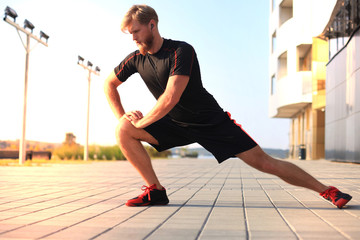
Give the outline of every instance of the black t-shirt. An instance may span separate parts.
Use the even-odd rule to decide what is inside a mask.
[[[168,116],[176,122],[191,125],[212,125],[224,119],[224,112],[212,95],[208,93],[202,84],[199,65],[196,54],[192,46],[184,42],[164,39],[163,44],[159,51],[154,54],[150,54],[142,55],[138,50],[128,55],[114,70],[117,77],[120,81],[124,82],[133,74],[138,72],[152,94],[157,99],[164,93],[169,77],[175,75],[185,75],[190,77],[189,82],[182,95],[180,100],[176,106],[169,112]]]

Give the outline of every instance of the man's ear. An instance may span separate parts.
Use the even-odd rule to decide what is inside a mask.
[[[152,20],[151,19],[149,23],[150,25],[150,29],[153,30],[154,26],[155,28],[156,23],[153,19]]]

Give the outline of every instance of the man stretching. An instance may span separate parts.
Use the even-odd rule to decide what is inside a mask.
[[[146,5],[133,5],[122,20],[121,31],[130,33],[139,49],[129,54],[114,70],[105,81],[104,90],[111,108],[119,122],[116,131],[116,135],[119,146],[129,162],[137,169],[147,185],[143,188],[144,192],[139,196],[127,201],[126,206],[166,205],[169,201],[165,189],[161,184],[154,171],[150,159],[141,142],[147,142],[159,151],[194,143],[198,143],[214,155],[216,159],[220,163],[231,157],[237,157],[249,165],[263,172],[275,175],[291,184],[314,190],[341,209],[351,199],[351,195],[340,192],[337,188],[326,186],[292,163],[275,159],[264,153],[254,140],[232,119],[230,113],[224,111],[202,85],[199,64],[194,48],[185,42],[161,38],[158,28],[158,17],[154,9]],[[125,112],[121,102],[117,87],[127,80],[133,73],[139,73],[146,85],[157,101],[154,107],[145,116],[139,111]]]

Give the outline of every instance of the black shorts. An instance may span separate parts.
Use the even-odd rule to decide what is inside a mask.
[[[242,128],[241,125],[237,124],[231,117],[230,114],[224,115],[224,120],[215,125],[207,126],[199,125],[199,126],[179,124],[175,122],[168,117],[165,117],[143,129],[154,137],[159,143],[159,145],[151,145],[159,152],[175,147],[182,146],[194,143],[198,143],[207,150],[212,153],[219,163],[242,152],[246,151],[258,145]]]

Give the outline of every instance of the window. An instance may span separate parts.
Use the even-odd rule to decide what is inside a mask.
[[[279,26],[280,26],[293,17],[293,0],[283,0],[280,5],[279,12]]]
[[[279,56],[278,61],[278,78],[280,79],[286,76],[287,76],[287,52],[285,52]]]
[[[275,31],[272,36],[272,50],[271,48],[272,52],[273,53],[274,53],[276,49],[276,31]]]
[[[312,45],[310,44],[302,44],[298,46],[297,45],[298,63],[298,71],[311,71],[312,59]]]
[[[347,43],[350,36],[351,38],[360,25],[360,0],[343,0],[345,1],[340,1],[336,4],[335,8],[339,9],[336,15],[331,19],[331,23],[328,27],[327,31],[324,34],[325,37],[329,39],[329,58],[332,59],[338,52],[342,50]]]
[[[275,73],[271,78],[271,95],[274,95],[275,94],[276,86],[276,80]]]

